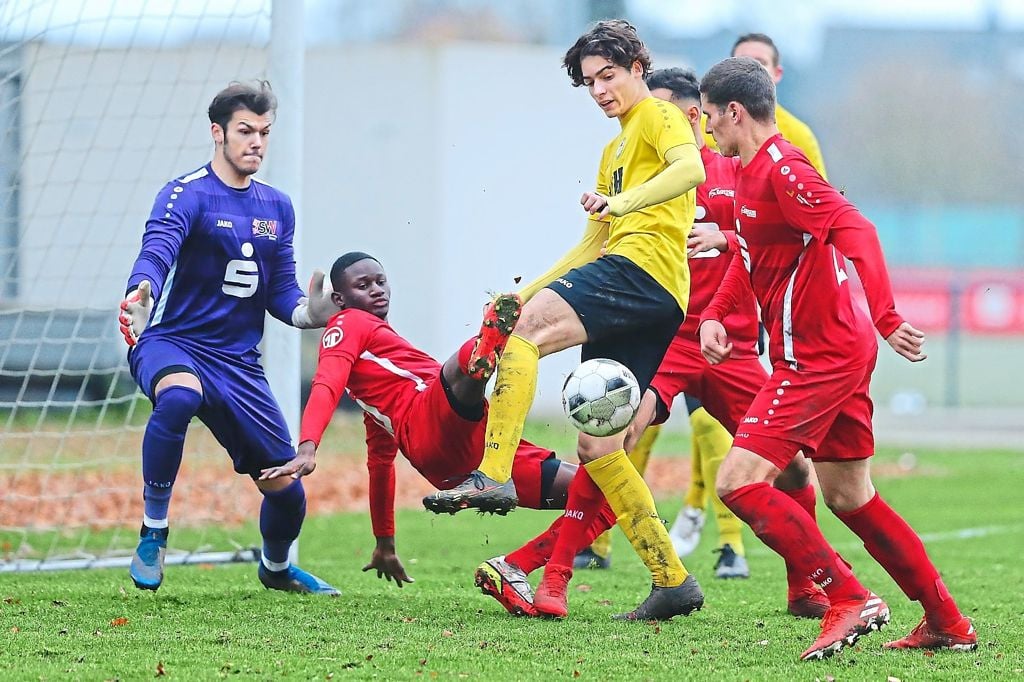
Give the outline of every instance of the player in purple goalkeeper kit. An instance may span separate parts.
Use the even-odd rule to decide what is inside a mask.
[[[143,439],[144,516],[140,541],[129,570],[136,587],[156,591],[162,581],[168,530],[168,509],[189,421],[197,415],[232,457],[235,471],[252,477],[263,496],[259,522],[264,545],[258,575],[265,587],[287,591],[338,594],[334,588],[289,562],[289,548],[300,532],[306,505],[301,476],[314,471],[313,457],[296,457],[285,420],[258,361],[266,311],[285,323],[300,328],[322,327],[337,308],[322,291],[324,273],[315,271],[307,299],[296,281],[293,242],[295,215],[290,199],[282,192],[251,177],[262,165],[277,100],[265,81],[253,85],[234,83],[217,94],[208,109],[215,151],[212,162],[167,184],[158,194],[142,238],[142,248],[130,275],[119,319],[126,340],[132,374],[154,406]]]

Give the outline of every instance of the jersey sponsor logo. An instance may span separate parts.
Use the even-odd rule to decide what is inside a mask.
[[[322,340],[322,347],[325,349],[329,349],[335,347],[342,341],[344,336],[343,331],[339,326],[329,328],[325,331]]]
[[[611,193],[613,196],[622,192],[623,186],[624,168],[620,166],[620,167],[613,171]]]
[[[277,221],[273,220],[254,218],[252,224],[252,233],[254,237],[259,237],[266,238],[273,240],[277,240]]]
[[[773,162],[779,162],[783,156],[781,152],[775,143],[772,143],[766,150]]]
[[[723,188],[712,188],[708,193],[708,199],[718,196],[734,197],[735,193],[733,189]]]
[[[223,219],[218,219],[216,223],[216,227],[221,228],[226,228],[230,229],[233,228],[233,223],[231,220]]]
[[[741,207],[740,212],[741,214],[750,218],[756,218],[757,216],[756,210],[751,209],[744,205]]]
[[[565,287],[565,288],[570,289],[573,287],[573,283],[563,278],[557,278],[555,281],[559,283]]]

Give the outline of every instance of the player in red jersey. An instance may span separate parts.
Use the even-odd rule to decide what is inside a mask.
[[[884,258],[874,226],[815,170],[803,154],[779,135],[774,119],[775,87],[769,75],[756,61],[743,57],[721,61],[704,76],[700,88],[707,125],[723,154],[741,158],[735,195],[737,239],[742,259],[734,259],[719,290],[700,318],[702,354],[714,365],[728,360],[734,348],[721,321],[739,300],[751,289],[762,309],[762,320],[769,332],[773,374],[749,408],[716,480],[719,496],[768,545],[827,592],[831,605],[822,622],[820,637],[800,656],[804,660],[825,658],[889,622],[889,610],[884,601],[861,584],[799,504],[769,485],[800,449],[813,459],[826,504],[864,543],[865,548],[911,599],[922,602],[926,617],[910,634],[886,647],[976,649],[977,638],[970,620],[962,615],[913,529],[877,495],[869,474],[874,445],[868,387],[878,350],[872,324],[895,351],[912,362],[924,360],[923,335],[896,312]],[[844,257],[852,260],[864,285],[872,319],[868,320],[851,301]]]
[[[704,145],[700,128],[701,112],[697,78],[689,71],[676,68],[653,71],[647,81],[653,95],[677,105],[693,127],[708,179],[697,187],[697,213],[705,227],[693,229],[705,233],[690,239],[691,305],[693,316],[682,323],[644,397],[626,440],[626,448],[630,453],[646,427],[667,420],[673,399],[683,391],[698,398],[726,429],[729,440],[721,454],[725,454],[742,417],[768,376],[757,356],[758,321],[753,296],[749,292],[725,321],[737,331],[733,362],[723,366],[709,365],[701,354],[697,333],[699,314],[711,299],[737,250],[735,232],[730,229],[733,222],[733,191],[738,160],[724,157]],[[564,566],[577,554],[579,539],[558,520],[546,531],[502,559],[505,565],[526,574],[544,565]],[[789,570],[789,610],[793,615],[820,618],[828,607],[828,600],[818,587],[799,572]],[[806,460],[800,455],[775,482],[813,515],[815,498]],[[484,588],[495,571],[486,562],[478,568],[477,584]],[[606,529],[599,526],[608,515],[602,515],[597,523],[585,532],[591,538]],[[509,608],[497,589],[484,589],[489,593]],[[714,473],[709,471],[709,480],[714,480]]]
[[[345,391],[363,409],[368,454],[370,514],[377,545],[365,570],[376,569],[379,577],[394,581],[398,586],[411,581],[396,552],[394,515],[395,457],[400,450],[417,470],[439,490],[460,483],[481,462],[487,406],[483,396],[487,378],[472,379],[464,372],[475,339],[468,342],[442,366],[395,332],[387,322],[391,291],[381,264],[370,255],[353,251],[338,258],[330,271],[334,301],[342,310],[328,322],[322,338],[318,368],[302,418],[298,452],[311,460],[342,396]],[[558,460],[551,451],[521,440],[514,459],[512,475],[522,505],[540,509],[564,508],[568,486],[578,466]],[[506,591],[526,590],[524,602],[531,598],[528,582],[515,583],[514,576],[497,588]]]

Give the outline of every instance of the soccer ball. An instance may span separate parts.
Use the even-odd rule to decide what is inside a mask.
[[[641,397],[638,382],[630,370],[619,362],[608,359],[597,358],[585,361],[567,378],[562,391],[563,406],[570,421],[579,430],[590,435],[599,437],[608,436],[621,432],[631,423],[639,406]]]

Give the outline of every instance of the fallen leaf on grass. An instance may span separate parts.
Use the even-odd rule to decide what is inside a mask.
[[[419,660],[419,665],[421,666],[425,666],[427,663],[427,659],[424,658]]]
[[[581,674],[579,670],[574,670],[573,673],[573,677],[575,678],[579,678]]]
[[[758,644],[762,646],[766,646],[769,644],[769,640],[765,639],[758,642]]]
[[[65,628],[66,629],[62,629],[57,633],[60,635],[66,635],[68,634],[68,630]]]
[[[932,651],[924,651],[923,654],[926,657],[930,658],[935,656],[935,653]]]
[[[366,661],[370,661],[373,659],[374,655],[372,654],[368,654],[365,658]]]
[[[442,631],[442,636],[445,637],[451,637],[455,634],[450,630],[446,629]]]
[[[16,605],[21,603],[21,600],[13,597],[8,596],[3,599],[3,603],[10,605]]]
[[[581,584],[576,587],[577,591],[587,593],[585,592],[589,592],[593,589],[590,585],[586,584]]]
[[[120,627],[128,624],[128,618],[124,617],[118,617],[109,622],[111,627]]]
[[[16,626],[13,626],[10,628],[10,632],[15,634],[19,632],[20,632],[20,627]]]
[[[51,602],[53,606],[58,607],[62,607],[67,605],[68,604],[64,601],[55,599]]]
[[[612,600],[604,599],[597,602],[600,605],[605,606],[609,606],[612,604]]]
[[[155,676],[158,677],[166,675],[166,671],[162,662],[158,662],[156,667]]]
[[[416,622],[417,619],[412,617],[403,617],[402,620],[403,623],[412,623]]]

